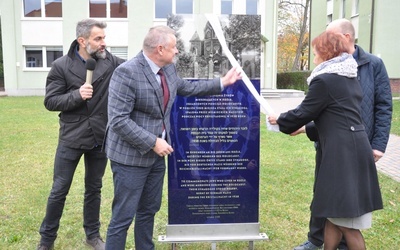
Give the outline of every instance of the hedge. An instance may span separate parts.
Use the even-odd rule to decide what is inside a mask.
[[[306,81],[309,76],[311,73],[311,71],[297,71],[295,72],[290,72],[278,73],[277,76],[277,89],[292,89],[304,91],[306,94],[308,90],[308,86]]]

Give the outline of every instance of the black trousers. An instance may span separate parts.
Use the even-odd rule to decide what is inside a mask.
[[[322,246],[324,242],[324,229],[326,218],[318,218],[310,216],[309,228],[308,239],[311,243],[317,246]]]
[[[101,145],[90,150],[74,149],[66,147],[62,145],[58,145],[55,158],[54,166],[53,185],[47,203],[46,214],[41,225],[39,232],[41,236],[41,244],[50,245],[55,241],[65,203],[66,197],[70,189],[76,168],[83,154],[84,157],[85,173],[85,191],[84,196],[83,219],[84,217],[83,225],[85,232],[87,238],[93,238],[99,236],[100,223],[99,219],[101,196],[102,181],[107,163],[107,158],[104,152],[101,151]]]

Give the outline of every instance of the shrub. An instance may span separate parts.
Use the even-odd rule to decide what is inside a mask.
[[[308,86],[306,81],[309,76],[311,73],[311,71],[296,71],[294,72],[290,72],[278,73],[277,76],[277,89],[292,89],[304,91],[306,94],[308,90]]]

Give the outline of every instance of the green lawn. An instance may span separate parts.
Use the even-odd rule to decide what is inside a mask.
[[[34,249],[39,240],[38,229],[45,213],[46,202],[52,183],[53,160],[58,137],[58,121],[57,112],[48,112],[43,105],[43,97],[2,97],[0,101],[0,163],[0,249]],[[266,131],[264,116],[262,120],[261,141],[260,206],[259,219],[262,233],[268,234],[269,241],[255,241],[255,249],[289,249],[305,240],[308,228],[309,206],[312,195],[314,164],[314,146],[304,135],[292,137],[283,134]],[[385,209],[374,213],[373,227],[363,232],[368,249],[373,250],[387,249],[392,250],[400,249],[400,184],[381,174],[380,181]],[[82,223],[83,177],[84,173],[82,163],[77,170],[72,187],[68,196],[57,240],[54,249],[85,249]],[[104,237],[110,217],[113,188],[110,168],[108,168],[104,180],[101,217],[102,227],[101,233]],[[171,245],[157,241],[159,235],[165,235],[167,220],[167,190],[165,186],[162,209],[156,216],[155,239],[157,249],[170,249]],[[248,242],[222,242],[217,244],[217,249],[247,249]],[[400,135],[400,101],[396,100],[395,105],[392,132]],[[210,249],[211,243],[194,243],[192,244],[179,244],[177,249]],[[128,236],[127,249],[134,249],[132,229]]]
[[[397,99],[393,101],[393,115],[392,120],[391,133],[398,135],[400,135],[400,100],[398,97]]]

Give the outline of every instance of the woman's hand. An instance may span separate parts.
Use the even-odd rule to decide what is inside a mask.
[[[275,114],[270,114],[268,117],[268,122],[272,125],[277,125],[277,117],[279,117]]]

